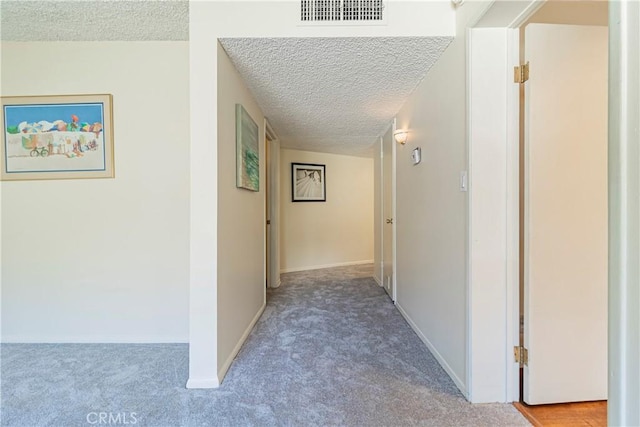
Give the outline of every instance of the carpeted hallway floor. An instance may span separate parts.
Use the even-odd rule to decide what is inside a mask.
[[[284,274],[281,288],[268,292],[268,303],[264,313],[230,369],[220,388],[215,390],[185,390],[188,373],[188,346],[183,344],[95,345],[79,344],[4,344],[1,348],[1,426],[78,426],[103,425],[100,416],[113,425],[160,426],[524,426],[529,424],[511,404],[471,405],[466,401],[373,279],[371,265]]]

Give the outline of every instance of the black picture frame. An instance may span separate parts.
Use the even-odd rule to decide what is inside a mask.
[[[326,165],[322,164],[300,163],[291,163],[291,176],[292,202],[326,202]]]

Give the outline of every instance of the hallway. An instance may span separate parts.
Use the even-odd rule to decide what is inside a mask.
[[[245,425],[297,425],[393,426],[416,425],[453,426],[472,425],[513,426],[529,424],[512,406],[506,404],[472,405],[468,403],[372,278],[372,265],[365,265],[284,274],[282,287],[268,291],[267,308],[230,369],[221,387],[215,390],[188,390],[183,387],[187,376],[188,345],[182,344],[2,344],[2,426],[85,425],[101,413],[133,418],[142,426]]]

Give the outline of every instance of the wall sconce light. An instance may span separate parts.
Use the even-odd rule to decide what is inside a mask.
[[[397,143],[399,143],[403,145],[406,143],[408,135],[408,131],[407,130],[399,129],[394,132],[394,137]]]

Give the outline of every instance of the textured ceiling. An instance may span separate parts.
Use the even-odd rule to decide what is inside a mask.
[[[300,38],[222,39],[220,42],[250,89],[280,139],[281,147],[362,156],[370,156],[377,137],[384,132],[402,105],[451,41],[451,37],[407,38]]]
[[[304,38],[222,39],[221,43],[251,90],[281,141],[283,147],[362,156],[370,156],[377,136],[384,132],[399,109],[451,41],[451,37],[407,38]],[[66,1],[44,0],[0,0],[0,36],[2,41],[122,41],[189,40],[189,2],[185,0],[80,0]]]
[[[114,0],[82,0],[66,1],[44,0],[24,0],[16,1],[0,0],[0,36],[3,41],[118,41],[189,40],[189,27],[188,0],[151,1],[139,0],[134,1]]]

